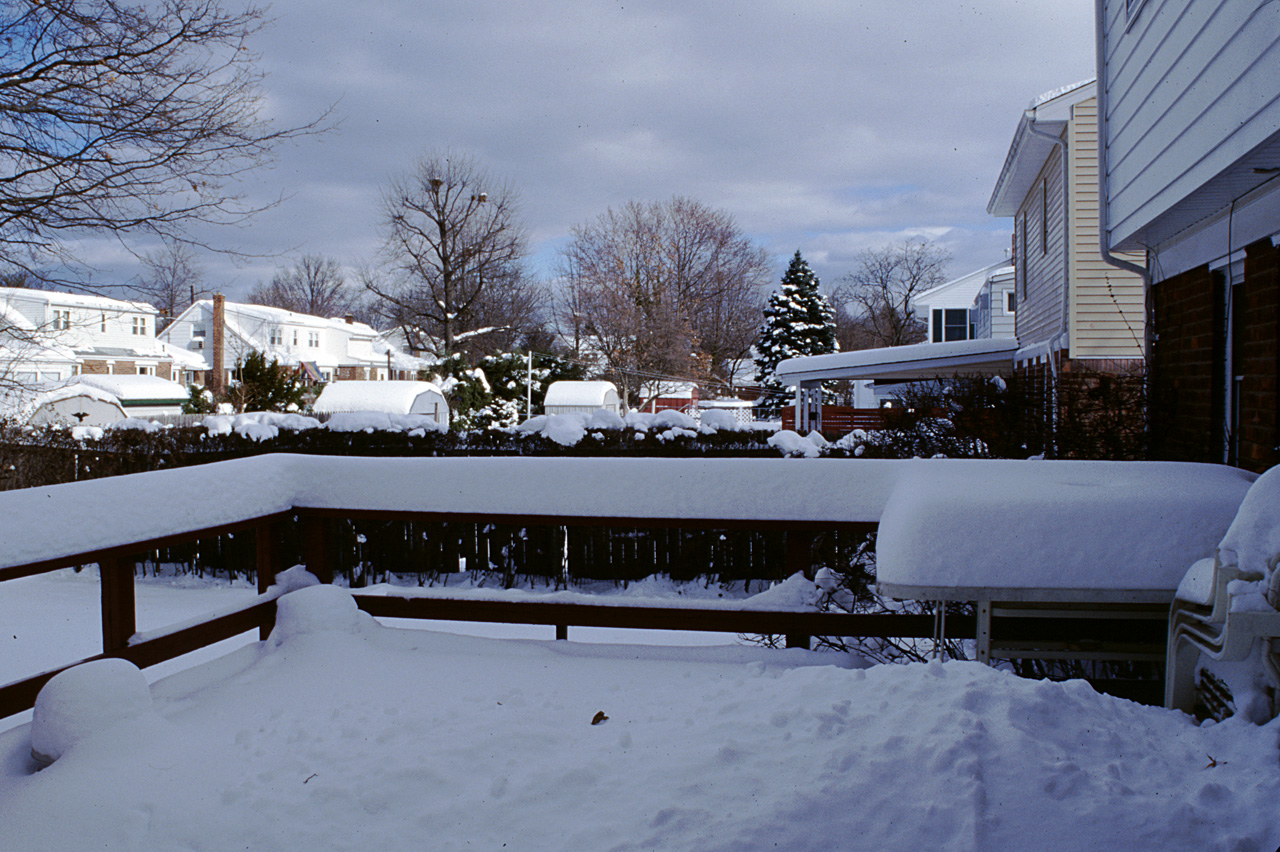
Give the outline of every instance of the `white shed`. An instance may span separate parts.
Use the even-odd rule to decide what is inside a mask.
[[[544,412],[549,415],[576,412],[588,413],[603,408],[621,415],[621,406],[617,388],[609,381],[558,381],[551,384],[547,391],[544,404]]]
[[[422,381],[374,381],[352,380],[331,382],[325,386],[313,405],[313,411],[320,414],[363,411],[369,411],[400,415],[427,415],[443,426],[448,426],[450,419],[449,406],[443,394],[434,383]]]
[[[74,384],[30,396],[14,413],[30,426],[43,426],[57,423],[74,426],[104,426],[124,419],[128,416],[118,399],[107,391],[81,384]]]
[[[106,391],[116,397],[130,417],[143,418],[160,415],[181,414],[183,405],[189,400],[189,390],[181,384],[153,375],[115,374],[83,374],[75,377],[74,382]]]

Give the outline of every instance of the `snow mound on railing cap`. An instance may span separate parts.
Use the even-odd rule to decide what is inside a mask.
[[[33,757],[42,764],[51,764],[78,742],[110,729],[125,721],[154,715],[150,687],[139,668],[129,661],[113,658],[87,662],[63,671],[48,681],[37,696],[31,729]]]
[[[797,572],[785,580],[760,593],[745,599],[741,604],[741,608],[771,611],[782,610],[808,610],[814,608],[821,595],[821,590],[814,582],[807,579],[802,572]]]
[[[326,633],[357,634],[376,626],[374,618],[359,610],[353,597],[348,590],[328,584],[316,584],[292,591],[278,599],[275,626],[270,637],[271,645],[278,646],[289,639],[300,635]]]
[[[1242,601],[1262,595],[1272,608],[1280,609],[1280,578],[1277,574],[1277,565],[1280,561],[1280,467],[1273,467],[1252,484],[1232,522],[1219,545],[1219,560],[1223,566],[1235,566],[1247,574],[1258,578],[1252,582],[1233,581],[1232,586],[1232,609],[1237,609],[1235,599],[1238,595]]]

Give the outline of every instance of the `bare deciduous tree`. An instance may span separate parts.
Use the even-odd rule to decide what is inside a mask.
[[[349,315],[362,317],[365,312],[361,300],[361,293],[348,283],[340,265],[335,259],[309,254],[303,256],[290,269],[278,270],[269,283],[261,283],[251,290],[247,298],[250,303],[280,308],[304,314],[329,318]]]
[[[162,250],[148,253],[142,258],[146,271],[140,283],[134,287],[140,296],[159,311],[156,332],[161,331],[176,317],[198,299],[210,293],[203,282],[203,271],[191,247],[180,243],[167,243]]]
[[[866,250],[858,254],[856,268],[845,276],[835,290],[836,300],[849,315],[843,322],[842,348],[850,350],[904,345],[923,341],[925,325],[912,314],[911,301],[915,296],[945,281],[945,268],[951,257],[944,249],[926,240],[907,239],[900,244]]]
[[[766,253],[741,234],[730,215],[689,199],[675,198],[668,202],[643,204],[636,201],[574,229],[572,242],[562,251],[561,271],[564,288],[558,312],[563,335],[596,352],[604,360],[607,374],[633,402],[639,400],[641,387],[657,375],[729,382],[735,364],[746,357],[755,338],[761,310],[761,288],[770,268]]]
[[[10,263],[38,275],[41,261],[77,267],[70,241],[87,233],[144,234],[180,241],[190,240],[188,227],[197,223],[226,223],[255,211],[231,185],[235,178],[266,160],[276,142],[316,128],[275,129],[261,114],[260,74],[246,42],[263,26],[263,13],[254,7],[225,10],[217,0],[167,0],[155,3],[129,3],[116,0],[2,0],[0,8],[0,254]]]
[[[531,292],[522,264],[525,251],[524,231],[517,219],[517,195],[511,184],[492,178],[469,157],[445,153],[423,156],[410,172],[393,180],[384,190],[383,199],[386,256],[393,274],[385,278],[370,277],[366,285],[378,296],[390,303],[387,309],[399,324],[421,336],[424,349],[438,349],[441,355],[453,354],[462,336],[491,326],[495,308],[508,298]],[[517,322],[519,317],[506,317],[503,322]]]

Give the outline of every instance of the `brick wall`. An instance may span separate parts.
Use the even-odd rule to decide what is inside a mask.
[[[1237,342],[1237,373],[1244,376],[1240,391],[1238,457],[1238,465],[1258,473],[1276,464],[1277,427],[1277,338],[1280,333],[1280,254],[1268,239],[1247,247],[1243,298],[1237,308],[1242,311],[1242,339]]]
[[[1220,375],[1224,328],[1223,312],[1220,304],[1222,283],[1205,265],[1156,284],[1152,288],[1153,334],[1151,353],[1149,403],[1151,430],[1151,453],[1153,458],[1186,461],[1222,461],[1222,380]]]
[[[1225,276],[1203,266],[1153,286],[1153,327],[1156,337],[1153,343],[1150,397],[1153,459],[1223,462],[1228,426],[1226,364],[1227,333]],[[1235,374],[1242,377],[1239,387],[1239,415],[1232,461],[1245,469],[1261,472],[1277,462],[1277,374],[1280,370],[1276,339],[1280,336],[1280,254],[1267,239],[1246,248],[1243,286],[1236,291],[1234,332]]]

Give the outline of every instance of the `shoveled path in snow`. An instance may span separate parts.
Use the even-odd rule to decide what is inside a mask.
[[[0,735],[0,848],[14,852],[68,850],[464,850],[793,850],[1260,850],[1270,852],[1280,843],[1280,721],[1261,728],[1234,721],[1199,728],[1181,714],[1100,696],[1083,683],[1037,683],[966,662],[842,669],[843,656],[745,647],[666,648],[484,639],[382,627],[355,611],[340,588],[296,591],[274,637],[154,685],[158,718],[125,724],[79,744],[48,769],[31,775],[25,728]]]

